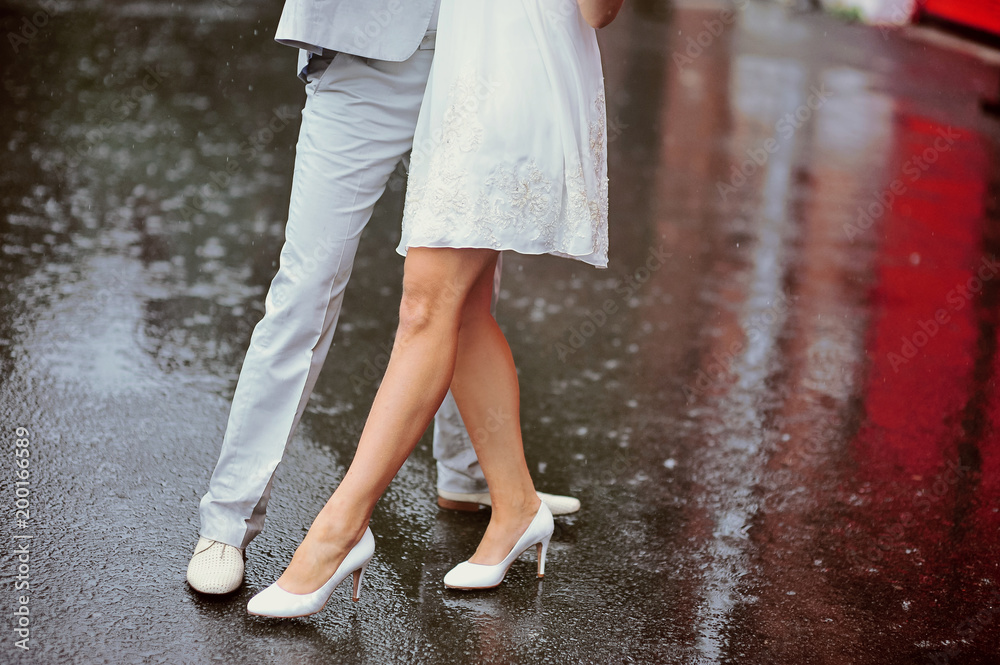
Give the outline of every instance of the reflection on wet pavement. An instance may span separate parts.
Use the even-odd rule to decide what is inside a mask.
[[[353,455],[394,331],[402,263],[395,253],[404,177],[395,175],[364,239],[329,362],[277,477],[265,532],[248,547],[247,585],[229,598],[207,599],[188,590],[183,576],[197,533],[197,506],[216,460],[238,371],[280,251],[302,92],[291,50],[271,42],[280,2],[61,3],[40,17],[32,5],[8,1],[0,12],[7,41],[0,112],[6,159],[0,178],[3,289],[0,293],[0,409],[11,441],[17,426],[30,431],[32,514],[24,526],[16,524],[13,464],[0,475],[3,541],[31,534],[31,651],[21,653],[9,618],[2,643],[15,662],[160,663],[496,662],[781,663],[995,663],[1000,631],[1000,335],[999,128],[977,112],[976,99],[997,89],[997,72],[963,55],[766,2],[633,2],[601,37],[608,89],[613,265],[606,273],[554,258],[507,256],[499,314],[520,368],[527,458],[540,489],[579,495],[584,510],[558,521],[543,582],[521,561],[499,591],[479,594],[446,593],[440,577],[472,550],[488,518],[437,510],[430,443],[422,443],[375,511],[377,550],[360,604],[339,593],[319,616],[289,623],[250,618],[244,602],[275,578]],[[5,616],[16,608],[17,555],[6,547],[0,568]]]

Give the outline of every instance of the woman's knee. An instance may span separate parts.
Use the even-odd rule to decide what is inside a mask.
[[[399,330],[396,337],[416,334],[428,328],[434,318],[434,304],[427,295],[404,291],[399,310]]]
[[[399,314],[400,334],[416,334],[429,328],[436,324],[444,325],[456,320],[461,310],[461,298],[454,284],[449,284],[446,280],[440,281],[415,278],[404,279],[404,285]]]
[[[400,308],[400,329],[408,331],[419,331],[436,322],[450,323],[459,321],[470,295],[482,272],[481,258],[478,254],[462,253],[458,250],[424,250],[419,254],[411,248],[404,273],[403,292]]]

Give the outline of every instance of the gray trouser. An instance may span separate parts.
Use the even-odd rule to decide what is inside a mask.
[[[278,269],[265,299],[265,315],[254,329],[235,392],[219,460],[200,504],[201,536],[244,548],[261,530],[276,468],[300,419],[330,347],[361,234],[395,167],[411,148],[417,118],[433,55],[432,41],[403,63],[385,62],[338,54],[332,58],[314,58],[308,71],[307,95],[297,147],[288,220]],[[486,492],[486,482],[450,392],[435,419],[434,448],[440,489],[458,492]]]

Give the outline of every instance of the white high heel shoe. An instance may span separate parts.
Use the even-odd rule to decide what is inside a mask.
[[[476,564],[466,561],[459,564],[444,577],[445,586],[452,589],[465,590],[487,589],[498,586],[503,580],[508,569],[519,556],[534,544],[536,548],[538,563],[537,574],[539,578],[544,577],[546,551],[555,527],[550,509],[542,502],[535,516],[508,555],[500,563],[493,565]]]
[[[358,602],[364,574],[373,555],[375,542],[370,528],[366,528],[364,535],[348,554],[330,579],[314,592],[303,594],[297,594],[286,591],[274,583],[250,599],[247,606],[248,612],[254,615],[285,618],[300,617],[317,613],[323,608],[337,586],[353,572],[353,588],[352,599]]]

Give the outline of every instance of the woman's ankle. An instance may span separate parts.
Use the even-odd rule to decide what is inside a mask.
[[[336,509],[328,504],[318,514],[311,528],[321,540],[339,546],[349,548],[357,544],[363,536],[370,520],[370,516],[359,510]]]
[[[497,496],[491,496],[491,507],[493,514],[503,519],[510,519],[518,521],[526,516],[535,516],[542,502],[533,488],[529,491],[524,491],[514,494],[497,492]]]

